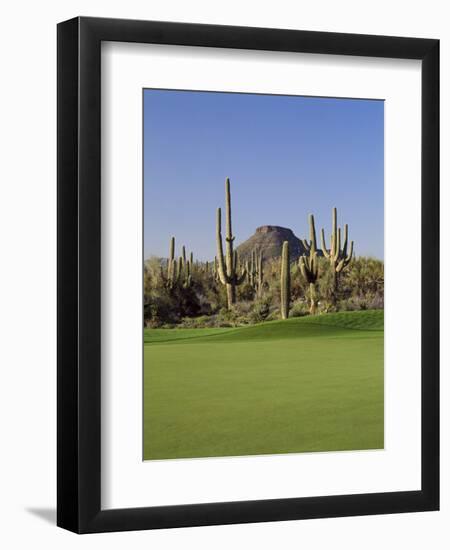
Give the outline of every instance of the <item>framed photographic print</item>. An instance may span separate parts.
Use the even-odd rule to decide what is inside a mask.
[[[58,526],[80,533],[438,510],[439,498],[439,40],[81,17],[58,24]]]

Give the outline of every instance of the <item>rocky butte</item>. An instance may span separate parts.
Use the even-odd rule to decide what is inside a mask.
[[[264,260],[269,260],[273,258],[277,258],[281,256],[282,246],[284,241],[288,241],[289,245],[291,261],[296,260],[303,254],[308,254],[301,240],[295,235],[291,229],[273,225],[264,225],[257,228],[254,234],[248,239],[239,245],[237,249],[240,259],[244,261],[250,257],[252,250],[262,251]]]

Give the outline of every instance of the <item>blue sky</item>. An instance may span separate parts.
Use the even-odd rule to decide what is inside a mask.
[[[207,92],[144,90],[144,256],[156,255],[167,257],[170,236],[176,236],[178,250],[183,243],[200,260],[212,259],[215,254],[215,209],[224,205],[224,181],[227,176],[231,179],[233,227],[237,245],[251,236],[259,225],[278,225],[290,228],[301,238],[308,236],[308,213],[314,213],[318,232],[322,226],[329,237],[332,206],[338,207],[338,221],[340,225],[349,224],[349,237],[354,240],[357,255],[370,255],[383,259],[384,223],[384,107],[383,101]]]

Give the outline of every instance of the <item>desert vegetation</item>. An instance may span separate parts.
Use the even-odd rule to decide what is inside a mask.
[[[175,236],[169,237],[168,258],[151,257],[144,263],[144,325],[149,328],[182,328],[233,327],[295,317],[343,311],[384,309],[384,266],[382,261],[368,257],[355,257],[353,240],[349,242],[349,227],[346,223],[343,230],[338,226],[337,209],[333,207],[331,232],[328,249],[324,229],[321,230],[321,249],[317,243],[314,215],[309,215],[309,239],[302,239],[300,255],[294,259],[288,239],[280,243],[278,253],[272,249],[270,254],[261,247],[249,249],[242,246],[245,256],[241,259],[232,229],[231,181],[227,178],[225,185],[225,237],[222,236],[222,209],[218,207],[216,215],[216,257],[210,261],[194,261],[193,251],[188,256],[184,244],[178,251]]]

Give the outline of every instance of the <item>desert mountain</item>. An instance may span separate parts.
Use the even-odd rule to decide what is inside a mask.
[[[295,235],[291,229],[278,226],[269,225],[265,225],[257,228],[253,236],[252,236],[237,247],[240,259],[244,261],[250,257],[252,250],[262,251],[264,259],[269,260],[281,256],[282,245],[284,241],[288,241],[289,245],[291,260],[295,260],[303,254],[307,254],[305,248],[301,240]]]

